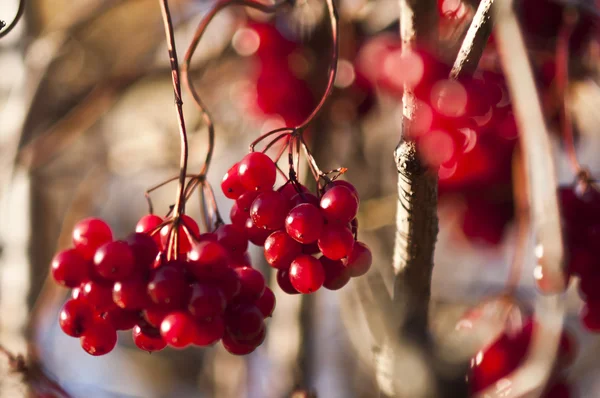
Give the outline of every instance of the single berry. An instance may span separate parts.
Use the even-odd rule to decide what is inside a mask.
[[[276,167],[274,162],[266,155],[260,152],[251,152],[244,157],[239,163],[238,170],[238,175],[243,186],[250,191],[267,191],[273,188],[276,178]]]
[[[194,238],[197,238],[200,234],[199,226],[192,218],[186,215],[182,215],[180,219],[180,224],[178,230],[178,253],[187,253],[192,249],[192,244],[188,233]],[[168,244],[169,238],[173,225],[169,224],[160,229],[160,233],[162,248],[166,249]],[[187,234],[185,229],[187,229]]]
[[[286,216],[290,209],[290,204],[288,199],[282,194],[276,191],[268,191],[260,194],[252,203],[250,210],[250,215],[255,225],[261,229],[276,230],[284,227]]]
[[[117,335],[116,331],[109,322],[100,319],[96,319],[89,329],[80,338],[80,343],[82,348],[89,354],[95,356],[99,356],[104,355],[113,350],[117,342]]]
[[[277,283],[283,292],[290,294],[298,294],[300,293],[292,284],[290,279],[289,270],[278,269],[276,277]]]
[[[113,236],[110,228],[107,223],[100,219],[96,218],[87,218],[80,221],[75,225],[73,232],[73,244],[75,248],[85,259],[90,260],[92,259],[97,249],[105,243],[111,241]]]
[[[337,186],[342,186],[348,189],[355,197],[357,201],[360,201],[359,195],[357,190],[354,185],[347,181],[341,180],[335,180],[325,186],[324,191],[326,192]]]
[[[320,261],[311,256],[302,254],[292,261],[289,272],[291,284],[298,291],[305,294],[313,293],[319,289],[323,284],[325,280],[325,273],[322,265]]]
[[[246,220],[249,216],[249,212],[247,213],[243,211],[240,207],[237,202],[235,202],[234,202],[230,210],[230,219],[232,224],[238,227],[243,228],[244,228]]]
[[[241,283],[241,289],[238,297],[239,297],[245,300],[256,300],[261,296],[266,286],[265,280],[262,274],[254,268],[248,267],[235,268],[235,270]]]
[[[356,277],[361,276],[367,273],[371,266],[372,262],[372,255],[370,250],[367,245],[358,241],[354,243],[352,251],[348,257],[346,266],[351,277]]]
[[[197,329],[196,322],[192,316],[186,313],[180,312],[175,312],[166,316],[162,322],[160,328],[161,335],[168,345],[177,348],[183,348],[193,343],[196,337]]]
[[[93,318],[93,311],[86,302],[82,300],[70,299],[63,306],[59,315],[59,324],[64,333],[72,337],[79,337],[91,327]]]
[[[238,173],[238,169],[239,163],[236,163],[227,171],[222,180],[221,184],[221,188],[225,196],[230,199],[236,199],[246,191],[242,183]]]
[[[135,230],[136,233],[150,234],[153,231],[163,222],[163,218],[153,214],[149,214],[144,216],[140,219],[136,225]],[[154,241],[158,247],[162,246],[159,232],[155,230],[155,233],[151,236]]]
[[[154,304],[146,308],[142,311],[142,315],[145,321],[152,326],[156,328],[160,328],[160,326],[165,317],[173,311],[166,306],[162,306]]]
[[[89,263],[81,256],[77,250],[73,249],[69,249],[58,253],[51,262],[51,272],[54,279],[57,283],[63,286],[73,288],[78,286],[87,279],[89,278]]]
[[[338,185],[333,187],[325,192],[321,198],[320,206],[326,219],[330,222],[345,225],[347,224],[356,217],[358,210],[358,201],[355,195],[347,187]]]
[[[111,242],[108,242],[97,249],[93,259],[96,272],[105,279],[112,280],[123,280],[130,276],[134,270],[135,264],[132,252],[128,244],[122,241],[115,241]]]
[[[210,318],[221,315],[224,313],[227,302],[225,295],[219,287],[206,283],[196,283],[192,285],[190,298],[188,306],[189,312],[196,318],[201,319]]]
[[[345,286],[349,282],[350,278],[348,270],[344,264],[341,260],[332,260],[324,256],[322,256],[319,260],[321,263],[325,272],[325,279],[323,285],[326,289],[331,290],[338,290]]]
[[[132,330],[132,334],[133,340],[135,345],[142,350],[149,352],[154,352],[159,351],[165,348],[167,344],[162,337],[160,333],[160,330],[149,325],[136,325]]]
[[[153,271],[147,286],[147,293],[154,303],[167,306],[170,308],[183,308],[186,304],[189,297],[189,287],[184,270],[183,265],[177,260],[170,262],[159,268]]]
[[[245,232],[250,242],[257,246],[264,246],[265,242],[267,238],[272,232],[271,230],[263,229],[256,226],[251,217],[249,217],[245,223]]]
[[[272,316],[274,310],[276,305],[276,301],[275,296],[273,292],[270,288],[266,287],[261,296],[254,303],[261,312],[265,318]]]
[[[270,265],[274,268],[283,269],[288,269],[293,259],[302,253],[302,245],[292,238],[284,231],[275,231],[266,240],[264,244],[264,255],[267,262]]]
[[[192,274],[199,280],[219,278],[220,276],[228,266],[229,262],[229,257],[225,248],[217,242],[206,241],[194,245],[188,256],[188,261],[187,265]]]
[[[238,342],[228,333],[226,332],[222,339],[222,343],[225,350],[234,355],[246,355],[252,353],[257,347],[252,345]]]
[[[256,337],[265,326],[263,320],[264,318],[262,313],[255,305],[244,303],[240,303],[233,306],[228,307],[225,318],[225,323],[227,331],[238,341],[242,342]]]
[[[332,260],[339,260],[346,257],[351,254],[354,243],[354,238],[350,230],[344,226],[332,224],[326,224],[323,228],[320,236],[318,240],[318,246],[323,255]]]
[[[320,236],[324,221],[320,211],[316,206],[306,203],[308,204],[301,204],[293,208],[288,214],[285,221],[286,231],[292,238],[301,243],[306,244],[315,242]]]
[[[147,283],[140,279],[131,279],[124,281],[116,282],[113,286],[112,297],[115,304],[121,308],[133,310],[142,310],[151,304],[151,303],[147,290]]]
[[[216,343],[222,338],[225,332],[225,322],[223,316],[217,316],[212,318],[198,321],[197,326],[196,335],[193,344],[202,347],[206,347]]]
[[[246,236],[245,231],[232,224],[224,224],[219,227],[215,232],[219,243],[229,252],[234,255],[241,254],[247,251],[248,245],[248,240]]]
[[[159,247],[154,239],[148,235],[141,233],[131,233],[125,240],[131,251],[134,259],[135,267],[134,275],[143,275],[149,271],[159,252]]]
[[[112,295],[113,285],[108,282],[90,280],[84,283],[80,288],[80,292],[81,298],[85,300],[96,312],[103,312],[116,307],[116,305],[113,301]]]
[[[237,197],[236,203],[242,212],[246,214],[246,218],[250,216],[250,211],[252,204],[257,197],[261,194],[261,192],[253,191],[249,191],[241,195],[238,199]]]

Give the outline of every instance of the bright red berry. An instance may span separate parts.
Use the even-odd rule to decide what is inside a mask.
[[[100,319],[96,319],[90,328],[80,338],[80,343],[82,348],[91,355],[96,356],[104,355],[113,350],[117,342],[117,335],[116,331],[109,322]]]
[[[206,283],[196,283],[192,285],[191,294],[188,306],[189,312],[194,316],[199,319],[211,318],[217,316],[222,315],[225,310],[227,303],[225,295],[219,287]]]
[[[266,287],[262,294],[255,303],[254,303],[261,312],[265,318],[270,317],[274,310],[276,305],[276,301],[275,296],[273,292],[270,288]]]
[[[163,218],[153,214],[149,214],[144,216],[140,219],[136,225],[135,230],[136,233],[150,234],[153,231],[163,222]],[[160,235],[157,230],[152,236],[152,238],[155,242],[158,247],[162,246],[161,245],[161,240]]]
[[[358,192],[354,185],[347,181],[343,180],[335,180],[325,186],[324,191],[326,192],[337,186],[342,186],[346,188],[351,191],[351,192],[355,197],[358,202],[360,202],[360,200]]]
[[[149,306],[151,302],[147,292],[147,283],[140,279],[130,279],[130,280],[115,282],[113,288],[112,297],[115,304],[121,308],[133,310],[141,310]]]
[[[250,267],[240,267],[235,269],[235,270],[241,283],[241,289],[238,296],[244,300],[257,300],[262,294],[266,285],[263,275],[255,269]]]
[[[102,312],[106,311],[116,306],[112,298],[112,293],[113,285],[107,282],[90,280],[84,283],[80,288],[80,292],[81,298],[85,300],[95,311]]]
[[[367,273],[370,268],[372,264],[372,254],[370,250],[367,245],[358,241],[354,243],[352,251],[348,257],[346,266],[351,277],[356,277],[361,276]]]
[[[237,202],[234,202],[230,210],[230,219],[232,224],[241,228],[245,228],[245,223],[249,216],[249,212],[247,213],[243,211],[240,207]]]
[[[202,347],[206,347],[216,343],[222,338],[225,332],[225,322],[223,316],[217,316],[212,318],[198,321],[197,324],[196,335],[193,344]]]
[[[128,244],[122,241],[115,241],[111,242],[108,242],[97,249],[93,259],[96,272],[105,279],[112,280],[123,280],[130,276],[134,270],[135,264],[132,252]]]
[[[261,229],[276,230],[284,227],[286,216],[290,209],[290,204],[288,199],[282,194],[276,191],[268,191],[262,193],[254,200],[250,209],[250,215],[255,225]]]
[[[106,222],[98,218],[87,218],[80,221],[75,225],[73,232],[73,244],[76,250],[86,259],[91,260],[99,247],[105,243],[111,241],[113,236],[110,228]]]
[[[132,334],[133,340],[135,345],[142,350],[149,352],[154,352],[159,351],[165,348],[167,344],[162,337],[159,329],[146,325],[141,326],[136,324],[132,330]]]
[[[234,225],[230,224],[224,224],[219,227],[215,232],[219,243],[228,251],[234,256],[243,254],[247,250],[248,246],[248,240],[246,236],[245,231]]]
[[[199,226],[192,218],[186,215],[182,215],[180,219],[180,225],[178,229],[178,253],[188,253],[192,247],[192,241],[184,229],[185,226],[192,238],[198,238],[200,234]],[[170,224],[171,225],[165,225],[160,231],[162,247],[166,249],[168,244],[170,233],[174,225]]]
[[[69,299],[63,306],[59,315],[59,324],[64,333],[72,337],[79,337],[91,327],[93,318],[93,310],[84,300]]]
[[[220,276],[228,266],[229,262],[229,256],[225,248],[217,242],[206,241],[196,244],[188,254],[188,261],[187,266],[194,276],[199,280],[219,278]]]
[[[77,250],[73,249],[69,249],[58,253],[52,261],[51,268],[51,272],[54,279],[60,285],[72,288],[76,287],[89,278],[89,263],[81,256]]]
[[[266,240],[264,244],[264,255],[268,264],[275,268],[282,269],[288,269],[293,259],[302,253],[302,245],[292,238],[284,231],[275,231]]]
[[[354,238],[350,230],[346,226],[331,224],[327,224],[323,228],[320,236],[318,240],[318,246],[323,255],[332,260],[339,260],[348,256],[352,251],[354,243]]]
[[[250,191],[267,191],[273,188],[276,178],[276,167],[274,162],[266,155],[260,152],[251,152],[244,157],[239,163],[238,170],[238,175],[243,186]]]
[[[305,294],[313,293],[319,289],[323,284],[325,280],[325,273],[321,262],[313,257],[308,255],[301,255],[292,261],[289,272],[291,284],[298,291]]]
[[[298,294],[300,293],[292,284],[290,279],[289,270],[278,269],[276,277],[278,286],[286,293],[291,294]]]
[[[232,199],[236,199],[246,191],[243,185],[239,176],[238,169],[239,163],[236,163],[230,168],[224,176],[221,183],[221,187],[224,194],[227,198]]]
[[[323,286],[329,290],[337,290],[342,288],[349,282],[350,278],[349,272],[344,264],[341,260],[332,260],[324,256],[322,256],[319,260],[321,263],[325,272],[325,278]]]
[[[315,242],[320,236],[324,221],[320,211],[316,206],[307,203],[305,204],[301,204],[293,208],[288,214],[285,221],[286,231],[292,238],[301,243],[306,244]]]
[[[183,312],[175,312],[166,316],[162,322],[160,328],[161,335],[168,345],[177,348],[183,348],[193,343],[196,337],[197,330],[197,326],[196,322],[192,316]]]
[[[172,261],[153,271],[147,286],[147,293],[154,303],[167,306],[170,308],[183,308],[186,304],[189,297],[189,285],[184,270],[183,265],[177,261]]]
[[[326,191],[321,198],[320,206],[326,219],[330,222],[345,225],[347,224],[356,217],[358,210],[358,201],[355,195],[346,186],[337,185]]]

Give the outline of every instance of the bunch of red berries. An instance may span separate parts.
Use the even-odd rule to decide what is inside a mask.
[[[116,346],[118,330],[133,330],[133,341],[140,349],[151,352],[163,349],[167,344],[175,348],[183,348],[189,345],[208,346],[222,340],[223,346],[231,353],[241,355],[250,353],[265,340],[264,319],[272,314],[276,303],[273,293],[266,285],[262,274],[251,267],[246,250],[248,242],[232,225],[222,225],[213,233],[200,234],[198,225],[190,216],[183,215],[177,220],[172,218],[165,220],[153,214],[142,217],[136,227],[136,231],[124,240],[114,240],[110,227],[102,220],[95,218],[84,219],[75,226],[73,233],[73,248],[58,253],[52,262],[52,275],[59,284],[73,289],[71,299],[66,302],[60,313],[59,320],[61,328],[67,335],[80,338],[82,348],[91,355],[105,355]],[[168,256],[174,246],[177,250],[178,256]]]
[[[580,277],[579,294],[585,303],[580,315],[582,324],[589,330],[593,332],[600,332],[600,292],[598,288],[600,281],[600,263],[596,255],[596,247],[600,233],[600,192],[585,183],[585,187],[563,187],[559,191],[565,236],[565,256],[567,260],[567,274]]]
[[[358,193],[352,184],[341,180],[330,181],[315,195],[311,193],[293,177],[277,190],[273,189],[276,179],[277,169],[275,163],[263,152],[251,152],[229,170],[224,177],[221,186],[225,195],[235,201],[230,214],[233,225],[245,229],[250,242],[263,247],[266,260],[272,267],[277,269],[277,281],[282,290],[290,294],[315,292],[322,286],[331,290],[341,289],[353,277],[365,274],[371,266],[372,258],[370,250],[364,243],[355,241],[358,227],[356,219],[359,203]]]
[[[467,378],[470,392],[474,395],[496,384],[498,392],[507,385],[499,382],[516,370],[525,361],[530,344],[535,323],[531,318],[527,318],[521,329],[513,332],[506,331],[491,344],[478,353],[471,361],[471,368]],[[549,382],[542,396],[546,398],[570,398],[569,386],[559,372],[572,364],[577,354],[577,350],[573,336],[564,329],[560,337],[555,369],[552,378]]]

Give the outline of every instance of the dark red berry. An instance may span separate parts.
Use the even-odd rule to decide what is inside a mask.
[[[372,255],[370,250],[367,245],[358,241],[354,243],[352,251],[348,257],[346,266],[351,277],[356,277],[361,276],[367,273],[371,266],[372,262]]]
[[[264,246],[264,255],[268,264],[275,268],[282,269],[288,269],[293,259],[302,253],[302,245],[292,238],[284,231],[275,231],[266,240]]]
[[[215,232],[219,243],[228,251],[233,255],[237,255],[246,252],[248,245],[248,240],[244,230],[237,227],[231,224],[224,224],[219,227]]]
[[[161,306],[154,304],[144,309],[142,312],[143,317],[146,322],[152,326],[156,328],[160,328],[161,323],[168,314],[172,312],[172,310],[165,306]]]
[[[91,280],[84,283],[80,288],[80,292],[81,298],[85,300],[96,312],[103,312],[116,307],[116,305],[113,301],[112,296],[113,285],[111,283]]]
[[[224,294],[228,302],[230,301],[240,293],[241,289],[241,282],[236,271],[231,268],[226,268],[223,272],[215,282],[215,283],[220,289]]]
[[[301,243],[306,244],[315,242],[320,236],[324,221],[320,211],[316,206],[307,203],[305,204],[301,204],[293,208],[288,214],[285,221],[286,231],[292,238]]]
[[[313,293],[319,289],[323,284],[325,280],[325,273],[322,265],[320,261],[311,256],[302,254],[292,261],[289,272],[291,284],[298,291],[305,294]]]
[[[317,240],[315,242],[308,244],[306,244],[302,245],[302,253],[311,255],[320,253],[320,251]]]
[[[263,315],[257,307],[251,304],[241,303],[228,307],[226,314],[225,321],[226,329],[236,340],[241,342],[250,340],[258,335],[263,327],[264,329]]]
[[[80,221],[75,225],[73,232],[73,244],[75,248],[85,259],[90,260],[92,259],[97,249],[105,243],[111,241],[113,236],[110,228],[107,223],[100,219],[96,218],[87,218]]]
[[[304,185],[300,184],[296,184],[289,182],[277,190],[277,191],[284,195],[288,200],[290,200],[295,196],[301,192],[304,193],[309,193],[309,191]]]
[[[159,252],[159,248],[156,243],[155,240],[148,235],[141,233],[133,233],[128,236],[125,241],[128,244],[133,256],[135,264],[135,268],[134,275],[143,275],[149,271]]]
[[[236,163],[230,168],[224,176],[221,183],[221,187],[224,194],[227,198],[232,199],[236,199],[246,191],[246,188],[243,186],[238,173],[238,169],[239,163]]]
[[[178,253],[188,253],[192,247],[192,242],[188,233],[192,238],[196,238],[201,234],[197,223],[190,217],[186,215],[182,215],[180,219],[180,225],[178,229]],[[166,249],[169,240],[169,236],[174,225],[170,224],[161,228],[160,233],[162,247]],[[188,232],[187,234],[185,230],[184,225]]]
[[[345,225],[347,224],[356,217],[358,209],[358,201],[355,195],[347,187],[338,185],[326,191],[321,198],[320,206],[326,219],[330,222]]]
[[[245,223],[245,231],[246,235],[251,242],[255,245],[259,246],[263,246],[267,238],[272,232],[271,230],[263,229],[256,226],[253,221],[252,218],[248,218]]]
[[[69,249],[58,253],[52,261],[51,268],[51,272],[54,279],[60,285],[72,288],[76,287],[89,278],[89,263],[81,256],[77,250],[73,249]]]
[[[129,330],[133,328],[141,319],[139,311],[133,310],[125,310],[121,308],[115,307],[111,309],[100,314],[101,318],[109,322],[115,330]]]
[[[238,175],[243,186],[250,191],[267,191],[273,188],[276,178],[276,167],[273,161],[266,155],[260,152],[251,152],[244,157],[239,163],[238,168]]]
[[[332,260],[339,260],[346,257],[351,254],[354,243],[354,238],[350,230],[346,226],[331,224],[327,224],[323,228],[320,236],[318,240],[318,246],[323,255]]]
[[[290,209],[290,204],[288,199],[282,194],[276,191],[268,191],[262,193],[254,200],[250,209],[250,215],[255,225],[261,229],[276,230],[284,227],[286,217]]]
[[[152,232],[163,222],[163,218],[153,214],[149,214],[144,216],[140,219],[136,225],[135,230],[136,233],[150,234]],[[161,240],[160,235],[157,230],[151,237],[156,243],[157,247],[161,247]]]
[[[238,296],[244,300],[257,300],[262,294],[266,285],[263,275],[255,269],[250,267],[240,267],[235,269],[235,270],[241,283],[241,289]]]
[[[323,266],[325,274],[325,278],[323,286],[329,290],[337,290],[342,288],[349,282],[350,278],[349,272],[344,264],[341,260],[332,260],[324,256],[322,256],[319,260]]]
[[[106,243],[97,249],[93,259],[96,272],[105,279],[112,280],[122,280],[127,278],[133,273],[135,265],[132,252],[128,244],[122,241],[114,241]]]
[[[146,325],[141,326],[136,324],[132,330],[133,341],[136,346],[142,350],[149,352],[154,352],[159,351],[165,348],[167,344],[162,337],[159,329]]]
[[[217,316],[212,318],[198,321],[197,324],[196,335],[193,344],[202,347],[206,347],[214,344],[220,340],[223,336],[225,332],[225,322],[223,316]]]
[[[116,282],[113,287],[112,297],[115,304],[121,308],[133,310],[141,310],[149,306],[151,302],[147,292],[147,283],[140,279],[131,279],[126,281]]]
[[[189,296],[189,286],[184,271],[183,265],[176,260],[168,263],[161,267],[153,271],[147,286],[147,291],[149,296],[154,303],[167,306],[170,308],[183,308],[187,303]]]
[[[270,317],[275,309],[276,301],[275,296],[273,292],[270,288],[266,287],[261,296],[254,303],[261,312],[265,318]]]
[[[234,355],[246,355],[252,353],[256,348],[256,346],[240,343],[234,340],[234,339],[230,334],[226,332],[222,339],[222,343],[225,350]]]
[[[261,192],[253,191],[249,191],[241,195],[238,199],[237,197],[236,203],[240,209],[245,215],[246,213],[246,218],[250,216],[250,211],[252,204],[257,197],[261,194]]]
[[[59,324],[64,333],[72,337],[79,337],[91,327],[93,318],[93,310],[84,300],[69,299],[63,306],[59,315]]]
[[[80,338],[80,343],[82,348],[91,355],[96,356],[104,355],[113,350],[117,342],[117,335],[116,331],[109,322],[100,319],[96,319],[91,326]]]
[[[305,193],[300,193],[293,196],[290,201],[292,207],[305,203],[308,203],[313,205],[318,208],[320,205],[320,199],[316,196],[309,192],[303,192]]]
[[[193,343],[196,337],[197,330],[197,326],[196,322],[192,316],[183,312],[175,312],[166,316],[161,323],[160,330],[161,335],[168,345],[177,348],[183,348]]]
[[[192,285],[191,295],[188,306],[189,312],[197,318],[200,319],[211,318],[217,316],[222,315],[225,310],[227,303],[225,295],[219,287],[206,283],[196,283]]]
[[[280,269],[277,271],[276,280],[277,278],[277,283],[282,290],[286,293],[291,294],[299,294],[300,292],[292,285],[289,274],[289,270],[284,270]]]
[[[229,256],[225,248],[218,243],[209,241],[197,243],[188,254],[188,261],[187,265],[192,274],[199,280],[219,278],[220,276],[228,266],[229,260]]]

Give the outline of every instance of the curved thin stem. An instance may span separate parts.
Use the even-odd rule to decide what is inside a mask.
[[[12,22],[2,30],[0,32],[0,38],[4,37],[5,36],[11,31],[12,31],[19,21],[24,13],[25,7],[25,0],[20,0],[16,15],[15,16]],[[4,27],[4,22],[0,20],[0,28]]]

